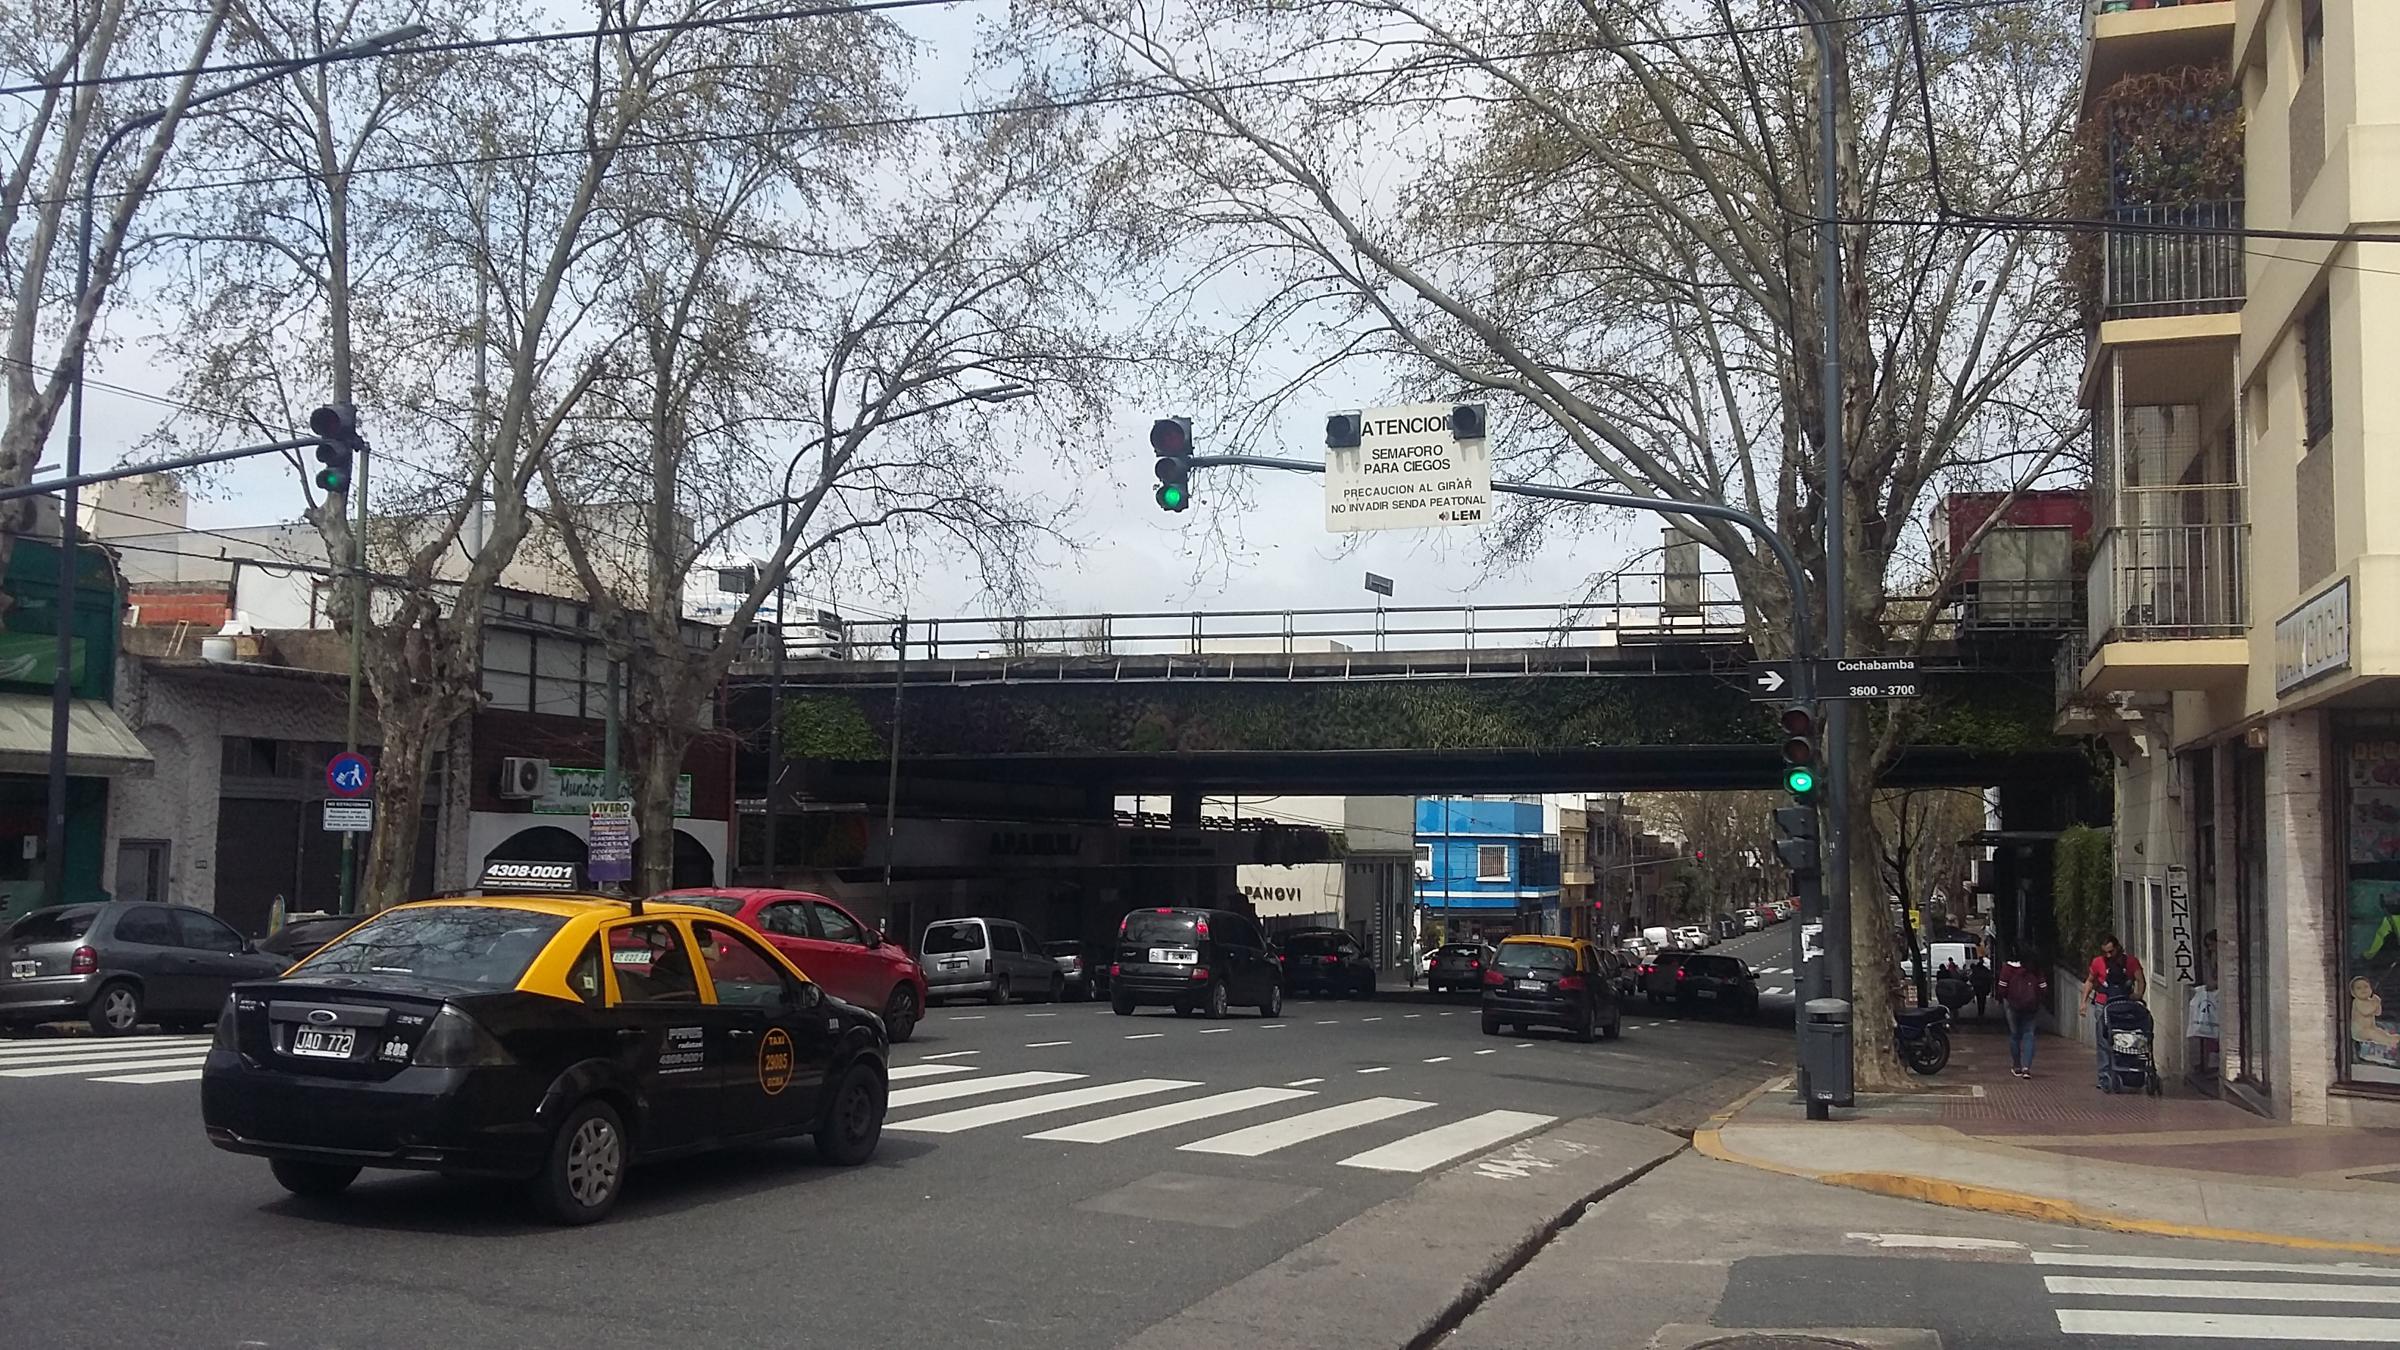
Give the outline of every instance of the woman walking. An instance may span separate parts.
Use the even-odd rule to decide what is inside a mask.
[[[2041,1002],[2048,989],[2047,978],[2013,954],[1999,972],[1996,983],[2006,1020],[2013,1076],[2024,1080],[2031,1077],[2036,1029]]]

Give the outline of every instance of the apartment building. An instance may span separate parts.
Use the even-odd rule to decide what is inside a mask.
[[[2078,246],[2090,341],[2081,394],[2098,430],[2086,630],[2061,653],[2062,723],[2101,736],[2117,758],[2114,924],[2145,963],[2171,1068],[2213,1031],[2218,1054],[2194,1062],[2213,1086],[2267,1114],[2300,1122],[2400,1126],[2400,671],[2400,386],[2378,374],[2400,349],[2400,247],[2341,236],[2400,232],[2400,89],[2374,73],[2400,54],[2400,5],[2386,0],[2097,0],[2088,9],[2083,96],[2089,186],[2116,229]],[[2295,231],[2327,238],[2267,237],[2243,231]]]

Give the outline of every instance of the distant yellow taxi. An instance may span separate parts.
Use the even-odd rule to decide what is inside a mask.
[[[874,1154],[885,1114],[889,1048],[880,1018],[832,997],[750,930],[705,907],[584,896],[542,895],[427,900],[396,906],[363,922],[275,980],[236,985],[221,1014],[202,1078],[204,1126],[218,1148],[266,1157],[282,1186],[305,1197],[337,1194],[369,1166],[525,1181],[540,1209],[561,1223],[591,1223],[614,1208],[632,1162],[805,1133],[828,1162],[854,1166]]]
[[[1498,1036],[1504,1026],[1513,1025],[1520,1031],[1537,1026],[1561,1027],[1579,1041],[1589,1042],[1599,1035],[1615,1040],[1622,1028],[1617,957],[1585,940],[1558,936],[1520,935],[1505,938],[1484,969],[1481,1016],[1483,1033]]]

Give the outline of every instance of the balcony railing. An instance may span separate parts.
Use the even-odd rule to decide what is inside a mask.
[[[2242,235],[2245,208],[2241,199],[2160,206],[2124,206],[2109,208],[2105,217],[2112,225],[2103,242],[2103,317],[2109,319],[2151,318],[2238,311],[2246,294]]]
[[[2094,647],[2111,641],[2240,636],[2248,629],[2245,523],[2144,525],[2110,529],[2099,538],[2087,580],[2091,640]]]

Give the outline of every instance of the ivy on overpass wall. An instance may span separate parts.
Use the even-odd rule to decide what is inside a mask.
[[[916,685],[905,692],[902,749],[909,758],[1391,749],[1501,749],[1766,744],[1778,739],[1773,706],[1750,702],[1733,673],[1290,683],[1254,680],[1123,683]],[[2051,734],[2051,692],[2046,681],[1983,675],[1930,680],[1929,693],[1910,707],[1910,744],[2003,753],[2070,748],[2074,743]],[[786,692],[784,722],[786,752],[798,757],[854,761],[882,759],[889,750],[889,687]]]

